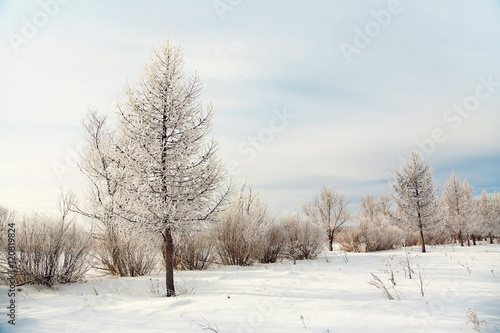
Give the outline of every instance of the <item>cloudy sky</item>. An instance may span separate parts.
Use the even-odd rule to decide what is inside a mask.
[[[204,83],[203,103],[212,102],[217,110],[212,134],[220,143],[220,155],[236,180],[249,180],[266,197],[273,212],[298,209],[326,184],[343,191],[353,199],[353,211],[361,195],[389,193],[387,178],[411,150],[419,150],[434,168],[436,184],[441,188],[454,169],[460,179],[467,178],[478,193],[500,191],[500,1],[373,1],[322,0],[283,1],[245,0],[121,1],[46,0],[28,1],[0,0],[0,205],[19,210],[51,210],[55,208],[60,187],[78,189],[82,186],[74,160],[83,134],[80,122],[90,106],[110,116],[127,80],[133,83],[138,80],[153,47],[169,38],[182,45],[188,74],[199,73]]]

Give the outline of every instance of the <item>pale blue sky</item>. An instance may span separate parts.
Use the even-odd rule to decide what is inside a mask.
[[[500,1],[401,1],[389,18],[380,14],[389,12],[394,1],[265,1],[261,0],[123,1],[44,0],[30,1],[0,1],[0,205],[22,210],[55,208],[59,187],[79,189],[79,177],[71,152],[77,150],[82,134],[80,121],[89,106],[98,107],[102,113],[110,115],[126,81],[136,82],[154,45],[159,45],[168,37],[181,44],[184,51],[187,72],[199,74],[204,82],[203,102],[212,102],[218,112],[215,118],[213,136],[220,142],[220,155],[225,162],[240,165],[235,179],[247,179],[260,189],[275,213],[291,209],[297,210],[324,185],[342,189],[356,203],[361,195],[389,192],[385,177],[422,141],[431,138],[433,130],[440,128],[446,139],[423,157],[434,167],[437,183],[441,188],[454,168],[459,178],[467,178],[479,194],[484,189],[490,192],[500,191]],[[340,45],[356,46],[357,31],[368,30],[369,45],[360,48],[347,60]],[[466,116],[447,110],[457,103],[474,100],[477,88],[484,97]],[[250,161],[251,138],[260,134],[265,143]],[[295,117],[282,127],[274,112],[286,110]],[[493,87],[481,87],[481,79],[493,81]],[[280,128],[270,139],[268,128]],[[221,14],[216,8],[225,5],[228,10]],[[385,21],[377,24],[376,13]],[[59,177],[53,166],[60,167]],[[26,27],[35,25],[35,32]]]

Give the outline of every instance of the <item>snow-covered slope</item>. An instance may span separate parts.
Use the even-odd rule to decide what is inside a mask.
[[[414,272],[412,279],[406,278],[400,261],[405,259],[404,249],[364,254],[344,254],[338,251],[324,253],[315,261],[286,262],[248,267],[221,267],[203,271],[176,273],[177,291],[183,294],[174,298],[161,297],[164,287],[164,275],[159,275],[135,278],[114,278],[90,279],[85,283],[61,286],[54,290],[46,288],[25,287],[17,296],[17,314],[15,327],[8,326],[4,308],[8,301],[6,286],[0,288],[3,318],[0,323],[0,332],[155,332],[264,332],[316,332],[474,332],[473,324],[465,324],[475,312],[479,322],[486,321],[488,331],[500,331],[500,245],[485,245],[471,247],[445,246],[429,247],[426,254],[419,253],[418,248],[413,248],[411,254]],[[376,288],[368,283],[373,279],[371,273],[379,277],[396,300],[389,300]],[[419,268],[427,288],[422,298],[418,281]],[[396,286],[390,281],[392,269]]]

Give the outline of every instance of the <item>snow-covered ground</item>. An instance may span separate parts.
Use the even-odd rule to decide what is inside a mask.
[[[500,331],[500,244],[467,247],[449,246],[428,247],[428,253],[422,254],[417,246],[411,252],[415,273],[412,280],[408,279],[399,263],[405,256],[404,249],[363,254],[324,253],[315,261],[286,262],[248,267],[219,267],[204,271],[177,272],[175,276],[179,296],[174,298],[162,298],[164,275],[133,278],[113,278],[91,279],[85,283],[61,286],[54,290],[47,288],[40,290],[32,286],[24,288],[17,296],[17,314],[15,327],[8,326],[4,308],[8,301],[6,287],[1,287],[2,313],[0,332],[194,332],[222,332],[226,333],[245,332],[316,332],[474,332],[472,323],[466,324],[470,316],[465,315],[467,310],[477,314],[477,320],[486,322],[488,332]],[[389,300],[376,288],[368,283],[373,280],[370,273],[374,273],[388,288],[396,300]],[[417,281],[418,266],[425,276],[426,292],[422,298]],[[394,273],[395,288],[389,279],[391,267]]]

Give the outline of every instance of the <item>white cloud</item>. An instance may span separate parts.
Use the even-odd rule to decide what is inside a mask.
[[[451,160],[458,162],[480,156],[498,156],[500,89],[457,130],[451,130],[442,118],[444,110],[474,93],[478,77],[490,75],[500,81],[500,47],[493,42],[500,37],[497,21],[500,6],[494,1],[485,1],[480,4],[452,0],[439,3],[429,1],[404,3],[404,10],[348,65],[339,48],[341,41],[352,42],[354,30],[372,20],[371,11],[386,8],[388,1],[331,2],[321,1],[291,2],[247,1],[238,6],[221,22],[210,2],[174,1],[142,3],[110,1],[103,3],[69,2],[48,25],[16,55],[5,40],[0,41],[0,148],[10,157],[0,164],[0,182],[10,184],[0,191],[0,201],[14,207],[54,205],[60,183],[51,170],[51,163],[66,160],[68,147],[76,147],[81,138],[80,121],[88,106],[98,106],[103,113],[110,113],[127,79],[135,83],[143,69],[153,43],[158,45],[167,35],[182,43],[188,72],[198,71],[204,83],[204,102],[213,102],[217,111],[213,133],[220,142],[220,153],[225,161],[238,160],[243,167],[242,176],[265,188],[276,208],[299,202],[312,189],[305,183],[338,182],[354,195],[375,189],[372,185],[358,185],[377,181],[399,164],[400,156],[406,157],[409,150],[417,148],[414,141],[428,138],[435,127],[444,127],[449,138],[428,159],[438,167]],[[249,163],[238,151],[239,145],[268,125],[274,110],[284,107],[296,115],[296,119]],[[0,4],[4,11],[0,25],[0,36],[20,29],[22,17],[32,15],[38,8],[35,2],[28,4]],[[79,186],[75,176],[68,176],[63,185]],[[483,174],[485,182],[494,176]],[[287,183],[296,188],[284,190]]]

